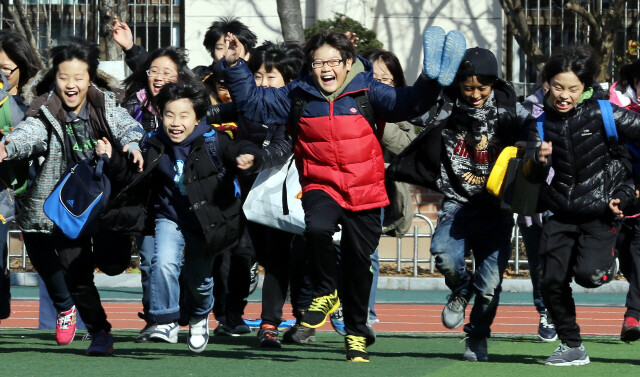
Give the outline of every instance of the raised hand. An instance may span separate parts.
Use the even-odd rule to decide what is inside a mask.
[[[225,60],[229,66],[234,66],[237,62],[240,57],[244,57],[246,55],[244,47],[240,41],[239,41],[235,35],[229,32],[225,38],[225,42],[227,43],[227,49],[225,55]]]
[[[114,15],[113,22],[113,38],[115,42],[119,45],[125,50],[130,50],[134,44],[132,31],[126,23],[119,21],[118,17]]]

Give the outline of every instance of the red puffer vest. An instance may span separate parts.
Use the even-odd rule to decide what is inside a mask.
[[[353,94],[368,87],[345,92],[332,102],[313,96],[308,102],[303,115],[300,119],[297,133],[298,141],[294,148],[294,152],[303,192],[317,189],[326,192],[342,207],[348,210],[357,211],[383,207],[389,204],[385,186],[385,169],[381,146],[370,124],[360,113]]]

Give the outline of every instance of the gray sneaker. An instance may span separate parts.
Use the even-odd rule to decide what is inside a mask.
[[[442,321],[443,325],[449,329],[454,329],[461,326],[464,321],[465,315],[465,309],[468,303],[467,299],[461,296],[451,296],[448,302],[445,306],[442,313]]]
[[[462,358],[466,361],[473,362],[479,361],[482,362],[488,362],[487,343],[487,337],[467,337],[466,340],[466,348]]]
[[[316,334],[316,329],[305,327],[300,324],[296,323],[288,330],[283,334],[283,343],[293,343],[302,344],[311,343],[316,341],[315,332]]]
[[[564,366],[585,365],[590,363],[590,360],[588,356],[585,348],[583,344],[578,347],[569,347],[564,343],[560,343],[560,344],[550,357],[545,360],[545,365],[558,366]]]

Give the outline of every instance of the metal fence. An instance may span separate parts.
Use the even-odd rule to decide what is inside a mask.
[[[73,36],[78,36],[99,44],[105,44],[100,39],[100,32],[101,22],[106,22],[100,14],[105,1],[101,0],[23,0],[27,20],[32,29],[37,47],[43,52],[49,47],[66,38]],[[110,0],[110,3],[121,4],[113,8],[113,13],[128,24],[133,33],[135,43],[141,45],[150,51],[160,47],[179,45],[184,45],[181,25],[183,12],[183,0]],[[14,21],[9,12],[0,4],[0,22],[1,28],[14,28]],[[15,3],[11,10],[15,12]]]
[[[525,7],[525,14],[531,35],[547,58],[555,48],[578,43],[589,43],[591,27],[584,18],[565,8],[568,3],[577,3],[597,18],[609,9],[610,1],[594,0],[567,1],[563,0],[523,0]],[[628,40],[640,40],[639,14],[640,6],[640,0],[630,0],[625,3],[623,22],[618,27],[616,35],[612,61],[607,70],[607,77],[616,78],[617,70],[624,58],[635,58],[626,54]],[[518,94],[526,96],[534,92],[539,82],[539,74],[534,66],[530,63],[522,50],[518,47],[517,42],[513,39],[513,51],[508,50],[505,55],[505,63],[508,74],[507,80],[512,82]],[[508,40],[514,38],[511,32],[507,31],[506,36]],[[507,45],[512,44],[508,41]]]

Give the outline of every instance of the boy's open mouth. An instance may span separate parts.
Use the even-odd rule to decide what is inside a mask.
[[[335,82],[336,78],[335,75],[322,75],[321,78],[322,82],[326,85],[329,85]]]
[[[176,129],[170,129],[169,131],[169,135],[172,137],[177,137],[181,136],[184,132],[184,130]]]
[[[78,97],[78,91],[65,91],[64,93],[66,98],[68,102],[74,102]]]
[[[555,102],[555,105],[558,110],[567,110],[571,107],[571,103],[569,101],[559,100]]]

